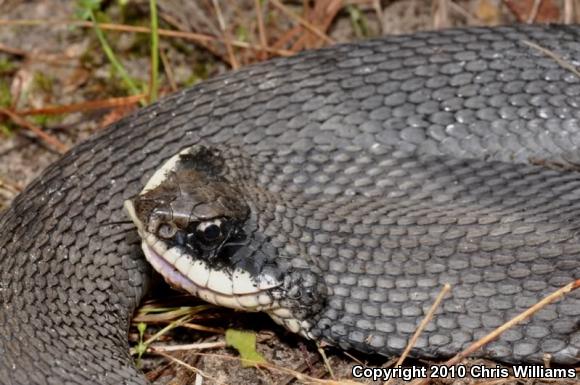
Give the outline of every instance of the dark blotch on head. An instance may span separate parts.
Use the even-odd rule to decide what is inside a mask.
[[[224,160],[219,150],[215,149],[211,149],[204,146],[197,146],[192,152],[180,155],[177,164],[177,171],[182,170],[195,170],[204,174],[207,179],[218,178],[223,175],[226,169]]]

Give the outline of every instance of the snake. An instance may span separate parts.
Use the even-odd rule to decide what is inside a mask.
[[[0,383],[4,385],[53,384],[147,384],[129,354],[127,334],[132,314],[149,288],[155,270],[172,285],[216,304],[266,313],[292,332],[345,349],[387,356],[401,353],[445,283],[452,288],[416,341],[409,355],[425,359],[451,356],[563,286],[580,277],[580,81],[576,69],[580,64],[580,27],[572,25],[515,25],[511,26],[459,28],[377,38],[305,52],[252,65],[221,75],[169,96],[117,122],[72,149],[35,179],[0,216]],[[580,296],[575,291],[548,305],[473,354],[500,361],[576,365],[580,362]]]

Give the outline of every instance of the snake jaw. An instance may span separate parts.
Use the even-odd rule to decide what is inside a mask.
[[[173,265],[166,258],[167,252],[161,255],[145,241],[143,241],[142,248],[147,259],[151,264],[164,278],[171,286],[183,290],[208,302],[221,306],[249,311],[261,311],[276,305],[276,301],[268,293],[269,288],[259,288],[254,286],[256,291],[244,293],[236,293],[232,283],[236,280],[245,280],[250,277],[239,271],[234,271],[229,275],[222,271],[210,269],[204,261],[195,261],[189,269],[192,273],[185,275],[180,269],[181,265]]]
[[[312,328],[312,322],[306,321],[300,311],[296,312],[295,306],[284,299],[284,293],[288,290],[283,288],[288,281],[282,282],[271,276],[265,275],[258,281],[247,272],[238,268],[230,273],[223,270],[212,270],[203,259],[195,261],[190,270],[196,273],[182,274],[183,266],[176,263],[184,257],[179,258],[172,249],[167,250],[162,241],[156,240],[152,234],[143,234],[140,230],[139,232],[142,237],[142,249],[146,258],[156,271],[161,274],[170,286],[183,290],[200,298],[205,301],[217,305],[247,311],[264,311],[277,323],[283,326],[292,332],[300,334],[307,338],[315,338],[307,332]],[[125,207],[130,211],[131,203],[126,203]]]
[[[141,245],[146,258],[171,286],[197,296],[208,302],[222,306],[249,311],[263,311],[278,306],[277,302],[269,292],[282,284],[270,278],[259,280],[252,277],[245,271],[238,269],[231,271],[214,269],[206,262],[202,260],[192,260],[190,255],[177,252],[173,249],[166,249],[164,253],[160,251],[164,248],[160,241],[152,246],[145,239]]]
[[[176,246],[168,247],[165,242],[146,230],[145,226],[136,214],[134,205],[131,200],[127,200],[124,204],[126,211],[135,224],[142,241],[142,249],[146,258],[156,271],[160,273],[171,286],[197,296],[211,303],[227,307],[252,311],[259,311],[277,307],[277,302],[269,292],[283,284],[270,274],[262,274],[257,277],[253,277],[246,271],[239,268],[230,269],[213,267],[205,260],[193,257],[182,248]]]

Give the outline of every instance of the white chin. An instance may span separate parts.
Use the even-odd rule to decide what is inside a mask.
[[[275,301],[267,291],[282,284],[269,276],[261,276],[257,279],[253,278],[248,272],[236,268],[233,272],[211,269],[205,261],[199,260],[194,260],[188,255],[175,248],[167,249],[164,243],[149,235],[142,242],[142,248],[146,258],[156,271],[162,275],[168,284],[173,287],[199,297],[207,302],[221,306],[248,311],[261,311],[278,307]]]

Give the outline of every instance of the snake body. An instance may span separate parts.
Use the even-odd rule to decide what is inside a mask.
[[[577,163],[580,140],[580,80],[573,70],[580,62],[580,27],[556,25],[458,29],[385,38],[313,51],[244,68],[173,95],[117,123],[73,149],[36,179],[0,217],[0,384],[145,384],[145,380],[134,366],[127,349],[127,329],[131,315],[146,290],[151,269],[142,256],[141,240],[123,210],[123,201],[138,196],[146,182],[164,162],[185,148],[198,149],[195,170],[214,184],[217,179],[235,189],[247,210],[242,218],[253,227],[246,271],[256,273],[270,267],[273,277],[288,284],[277,296],[300,322],[301,334],[345,348],[388,355],[400,352],[445,282],[454,288],[412,350],[414,356],[439,357],[451,355],[553,291],[580,276],[580,176]],[[547,353],[553,362],[570,365],[580,363],[580,296],[572,293],[482,349],[478,354],[506,361],[540,362]]]

